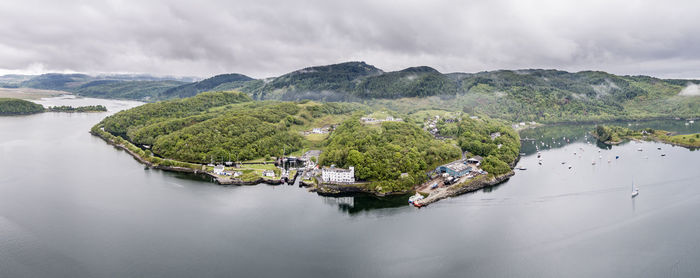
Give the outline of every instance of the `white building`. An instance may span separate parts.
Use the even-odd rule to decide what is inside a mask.
[[[354,172],[354,167],[350,167],[346,169],[332,167],[330,168],[322,168],[322,179],[324,182],[335,183],[355,183]]]
[[[274,171],[270,170],[267,170],[263,171],[263,176],[266,177],[275,177],[275,175]]]
[[[219,175],[223,175],[224,173],[224,169],[225,169],[224,165],[216,165],[213,169],[214,174]]]

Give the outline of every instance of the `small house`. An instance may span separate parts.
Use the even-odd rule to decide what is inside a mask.
[[[219,175],[224,175],[224,169],[225,169],[224,165],[215,165],[213,169],[214,174]]]
[[[473,164],[479,166],[483,160],[484,159],[480,156],[475,156],[466,160],[468,164]]]
[[[266,177],[275,177],[275,174],[273,170],[264,170],[263,172],[263,176]]]

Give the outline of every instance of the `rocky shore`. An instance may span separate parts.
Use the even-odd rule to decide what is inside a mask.
[[[515,174],[514,171],[510,171],[510,172],[496,177],[490,178],[486,176],[477,177],[468,181],[439,190],[433,192],[422,200],[416,201],[416,204],[420,206],[424,206],[449,197],[452,197],[467,193],[472,192],[488,187],[497,185],[506,181]]]
[[[315,192],[319,195],[324,196],[330,196],[334,197],[349,196],[356,194],[369,194],[374,195],[380,197],[392,195],[404,195],[410,193],[409,191],[383,192],[377,192],[369,189],[363,184],[339,185],[334,184],[320,183],[320,184],[309,189],[310,192]]]

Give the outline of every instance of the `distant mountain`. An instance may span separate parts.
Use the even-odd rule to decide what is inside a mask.
[[[24,82],[36,76],[31,75],[28,75],[8,74],[10,75],[6,75],[0,76],[0,87],[7,88],[16,88],[21,86],[22,82]]]
[[[186,84],[183,80],[190,82],[196,79],[189,77],[182,77],[178,78],[168,77],[159,77],[141,74],[122,74],[102,75],[92,76],[84,74],[71,74],[49,73],[36,76],[26,75],[10,75],[0,76],[0,87],[8,87],[15,88],[20,87],[66,91],[85,96],[103,98],[118,98],[142,100],[147,101],[152,100],[156,100],[161,93],[168,89]]]
[[[209,91],[218,91],[229,90],[242,87],[246,82],[255,80],[254,79],[244,75],[238,74],[222,74],[197,82],[185,84],[166,90],[158,95],[160,99],[183,98],[193,96],[199,93]]]
[[[383,74],[383,71],[371,65],[361,62],[347,62],[331,65],[310,67],[295,71],[270,80],[256,83],[257,86],[250,86],[243,89],[243,91],[249,93],[256,99],[281,99],[285,100],[306,99],[311,99],[331,101],[346,100],[351,97],[356,89],[356,85],[364,78]]]
[[[358,97],[363,98],[387,98],[410,97],[422,97],[443,94],[455,94],[457,91],[458,84],[447,76],[430,67],[413,67],[394,72],[390,72],[380,75],[369,77],[361,81],[353,93]]]
[[[168,90],[187,83],[179,81],[168,80],[162,81],[131,81],[109,80],[99,80],[89,82],[72,89],[71,91],[82,96],[101,98],[133,99],[146,101],[157,100],[159,95]]]
[[[469,113],[483,113],[494,117],[517,121],[548,121],[552,122],[650,118],[675,116],[684,117],[700,117],[700,85],[698,80],[667,80],[644,76],[621,76],[599,71],[585,71],[573,73],[559,70],[530,69],[522,70],[503,70],[474,73],[452,73],[444,74],[430,67],[412,67],[400,71],[386,72],[361,62],[350,62],[333,65],[307,68],[274,78],[245,82],[242,87],[236,89],[247,93],[255,99],[296,100],[307,99],[329,101],[361,101],[378,100],[395,108],[402,104],[405,112],[421,108],[459,110]],[[412,98],[425,98],[432,96],[439,97],[421,100]],[[391,99],[406,99],[392,102]]]
[[[30,79],[21,83],[21,87],[26,87],[30,88],[43,89],[55,90],[72,91],[72,89],[76,88],[85,83],[94,80],[94,78],[84,74],[69,74],[50,73],[37,76]]]
[[[199,81],[187,83],[143,75],[124,75],[90,76],[82,74],[46,74],[38,76],[0,76],[0,86],[13,87],[17,86],[68,91],[81,95],[106,98],[125,98],[149,101],[189,97],[208,91],[238,90],[257,100],[299,100],[379,102],[408,111],[422,108],[458,110],[470,113],[483,113],[494,117],[516,121],[568,121],[626,119],[675,116],[682,117],[700,117],[700,80],[661,79],[645,76],[621,76],[599,71],[570,72],[546,69],[504,70],[473,73],[441,73],[433,68],[424,66],[407,68],[403,70],[387,72],[363,62],[348,62],[336,64],[304,68],[277,77],[262,79],[254,79],[241,74],[223,74]]]

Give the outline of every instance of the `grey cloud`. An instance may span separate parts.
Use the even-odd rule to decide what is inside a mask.
[[[530,1],[507,0],[487,1],[327,1],[319,0],[297,1],[217,1],[85,1],[11,0],[0,2],[0,72],[39,67],[42,71],[121,72],[206,76],[227,72],[238,72],[257,77],[273,76],[308,66],[355,60],[362,60],[386,70],[396,70],[411,66],[428,65],[445,72],[530,68],[555,68],[567,70],[601,70],[622,74],[644,74],[665,77],[700,78],[700,19],[697,15],[700,4],[693,1]]]

